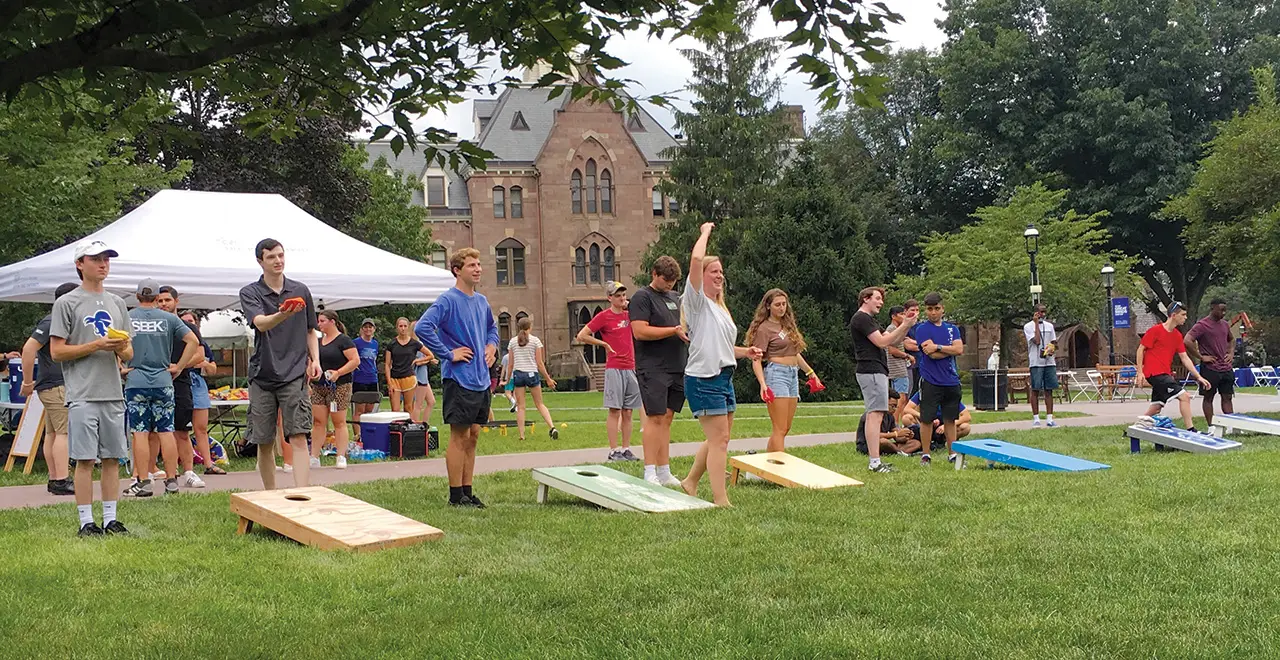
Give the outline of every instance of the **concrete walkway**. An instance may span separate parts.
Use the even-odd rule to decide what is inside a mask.
[[[312,470],[312,485],[329,485],[376,480],[432,476],[441,477],[448,476],[443,457],[423,460],[353,464],[343,471],[328,467]],[[579,464],[603,463],[607,451],[599,448],[478,456],[476,474]],[[1131,423],[1136,417],[1145,413],[1148,405],[1146,401],[1058,404],[1055,410],[1085,413],[1091,416],[1058,419],[1059,426],[1086,427],[1111,426]],[[73,502],[73,498],[48,495],[45,485],[0,487],[0,510]],[[256,470],[205,478],[208,488],[182,491],[188,493],[232,490],[259,490],[262,483]],[[789,436],[787,447],[801,447],[856,442],[855,432]],[[1236,395],[1235,410],[1241,413],[1280,411],[1280,398],[1268,395]],[[973,436],[1006,430],[1029,429],[1030,408],[1026,405],[1012,405],[1008,410],[1026,412],[1028,419],[1020,421],[974,424]],[[730,441],[730,451],[739,452],[764,449],[768,438],[744,438]],[[690,442],[671,445],[671,456],[693,456],[701,443]],[[277,487],[292,487],[292,477],[277,470]],[[1195,414],[1200,414],[1200,399],[1194,399]],[[100,485],[95,482],[95,500],[100,498]],[[165,497],[162,493],[156,493],[155,498]]]

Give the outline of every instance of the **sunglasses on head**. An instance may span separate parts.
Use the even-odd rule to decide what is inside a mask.
[[[1174,301],[1170,306],[1168,312],[1171,315],[1185,308],[1181,302]]]

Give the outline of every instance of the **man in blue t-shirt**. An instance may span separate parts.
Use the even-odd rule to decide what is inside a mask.
[[[482,271],[479,252],[471,247],[456,251],[450,259],[450,268],[456,278],[455,286],[442,294],[424,313],[415,326],[415,335],[442,363],[443,399],[443,421],[450,426],[450,440],[446,450],[446,465],[450,487],[449,505],[481,508],[485,506],[471,489],[480,425],[489,421],[491,398],[489,371],[496,359],[499,341],[497,326],[485,296],[476,291]]]
[[[956,326],[943,320],[944,308],[941,293],[933,292],[924,297],[926,322],[917,325],[915,329],[915,339],[922,357],[918,363],[921,377],[920,425],[922,429],[931,428],[935,419],[940,416],[943,422],[949,461],[956,460],[950,447],[956,438],[956,421],[959,417],[962,393],[955,358],[965,352],[959,330]],[[922,454],[921,465],[928,465],[932,462],[927,446]]]
[[[358,336],[353,339],[360,361],[358,368],[352,374],[352,392],[379,392],[377,365],[377,358],[379,354],[379,343],[374,337],[376,328],[374,319],[366,317],[362,322]],[[357,403],[355,407],[356,418],[357,422],[362,414],[372,413],[377,404],[371,403]],[[359,430],[359,424],[356,424],[356,440],[360,441]]]

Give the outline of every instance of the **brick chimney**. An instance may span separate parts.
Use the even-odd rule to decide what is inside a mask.
[[[792,137],[796,139],[803,139],[806,135],[804,119],[804,107],[801,105],[787,105],[782,107],[783,118],[791,130]]]

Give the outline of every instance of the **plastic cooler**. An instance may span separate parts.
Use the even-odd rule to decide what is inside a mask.
[[[21,395],[20,392],[23,379],[22,366],[22,362],[20,358],[11,358],[8,363],[9,400],[14,403],[24,403],[26,398]]]
[[[410,414],[406,412],[380,412],[378,413],[366,413],[360,417],[361,440],[365,449],[378,450],[389,453],[390,447],[389,427],[392,422],[410,419]]]

